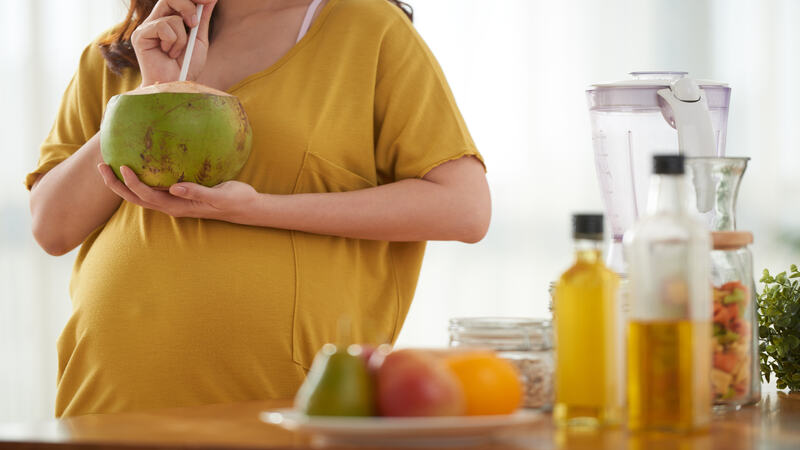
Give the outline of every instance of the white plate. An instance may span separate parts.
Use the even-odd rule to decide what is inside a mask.
[[[542,413],[531,410],[519,410],[511,415],[477,416],[418,417],[349,417],[309,416],[290,408],[261,412],[260,419],[267,423],[277,425],[288,430],[311,435],[328,443],[372,445],[441,445],[454,446],[484,443],[493,436],[506,429],[534,423],[542,418]]]

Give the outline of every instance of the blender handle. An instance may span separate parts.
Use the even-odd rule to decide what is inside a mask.
[[[672,118],[678,133],[679,151],[688,157],[710,157],[717,156],[717,146],[710,113],[704,91],[691,78],[681,78],[672,82],[669,88],[659,90],[658,94],[672,109]],[[714,202],[714,191],[711,187],[710,174],[704,172],[702,168],[694,166],[692,176],[692,182],[695,188],[696,209],[702,213],[710,212]]]
[[[716,141],[706,97],[704,93],[691,78],[681,78],[672,82],[669,88],[659,89],[658,94],[671,107],[674,126],[678,130],[679,147],[680,152],[688,157],[707,156],[716,156],[717,150]]]

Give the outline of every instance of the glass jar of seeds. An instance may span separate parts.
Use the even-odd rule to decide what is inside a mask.
[[[449,320],[449,346],[455,348],[491,349],[500,357],[507,360],[515,366],[519,372],[524,391],[522,407],[549,410],[553,402],[553,377],[554,365],[552,329],[551,321],[525,318],[454,318]]]

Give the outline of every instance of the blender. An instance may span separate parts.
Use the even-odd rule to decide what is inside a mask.
[[[725,144],[730,95],[730,88],[724,83],[691,79],[686,72],[631,72],[632,79],[612,83],[596,84],[587,90],[596,168],[612,238],[606,261],[608,267],[621,274],[625,273],[622,245],[623,234],[632,226],[646,207],[648,186],[654,154],[680,153],[690,158],[721,157],[725,155]],[[714,186],[703,186],[702,183],[713,183],[708,176],[695,179],[698,204],[708,204],[714,199],[701,197],[713,195]]]

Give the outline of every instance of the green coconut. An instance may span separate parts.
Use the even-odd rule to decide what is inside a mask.
[[[104,160],[122,181],[120,167],[124,165],[132,169],[143,183],[155,188],[166,189],[177,182],[192,182],[207,186],[213,186],[236,177],[248,159],[251,150],[252,132],[244,108],[236,96],[191,82],[172,82],[150,86],[112,97],[108,103],[100,129],[101,151]]]

